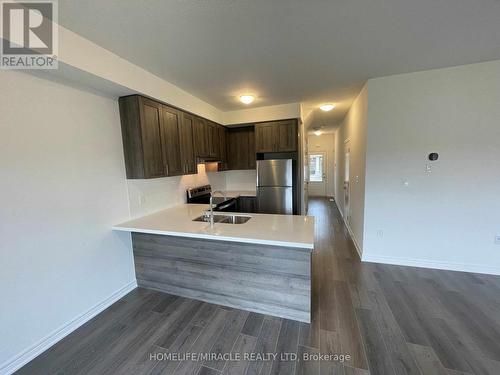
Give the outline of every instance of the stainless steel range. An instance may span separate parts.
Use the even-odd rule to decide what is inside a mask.
[[[206,204],[210,204],[210,198],[212,191],[211,184],[202,186],[191,188],[186,191],[187,197],[187,203]],[[214,211],[225,211],[232,212],[236,211],[237,199],[233,197],[229,197],[213,196]]]

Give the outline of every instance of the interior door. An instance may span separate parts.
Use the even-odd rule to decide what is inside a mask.
[[[325,152],[315,152],[309,154],[309,177],[308,192],[309,196],[315,196],[326,197],[327,176],[325,168],[326,166],[326,156]]]

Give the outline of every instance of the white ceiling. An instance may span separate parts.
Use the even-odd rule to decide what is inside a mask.
[[[315,116],[315,123],[331,128],[340,121],[365,81],[373,77],[500,59],[500,0],[150,0],[146,1],[128,0],[61,0],[59,4],[59,18],[62,25],[223,110],[232,110],[245,108],[234,97],[248,91],[259,95],[254,106],[301,102],[307,107],[315,107],[324,102],[336,102],[338,108],[327,114]]]

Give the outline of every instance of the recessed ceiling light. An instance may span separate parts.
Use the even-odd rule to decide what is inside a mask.
[[[313,128],[314,131],[313,132],[316,136],[320,136],[322,133],[321,128],[323,127],[321,126],[317,126]]]
[[[252,95],[241,95],[240,97],[240,101],[245,104],[250,104],[254,101],[255,97]]]
[[[326,112],[329,111],[330,111],[335,108],[335,105],[333,104],[323,104],[325,105],[321,105],[320,108],[321,110]]]

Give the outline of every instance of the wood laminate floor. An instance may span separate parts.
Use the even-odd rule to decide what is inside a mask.
[[[500,374],[500,277],[465,273],[365,263],[360,262],[348,233],[333,202],[323,199],[310,200],[310,215],[316,216],[316,247],[313,257],[313,324],[301,323],[219,306],[142,289],[135,290],[21,369],[18,374],[190,374],[216,375],[223,374],[384,374],[440,374],[444,375],[475,374]],[[277,353],[276,360],[233,360],[229,358],[210,360],[169,360],[166,353],[231,353],[233,359],[248,353]],[[308,355],[350,355],[349,361],[318,361],[290,360],[282,353],[294,353],[301,359]]]

